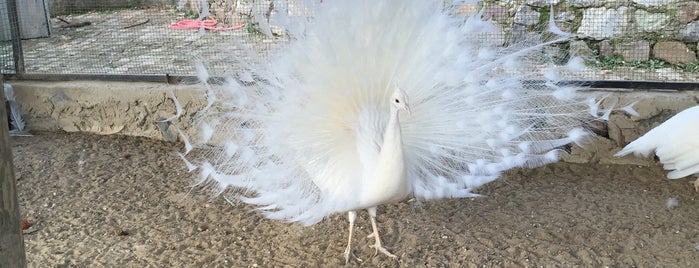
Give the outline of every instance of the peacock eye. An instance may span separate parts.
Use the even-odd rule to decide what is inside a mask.
[[[395,103],[399,103],[401,102],[397,99],[395,99]]]

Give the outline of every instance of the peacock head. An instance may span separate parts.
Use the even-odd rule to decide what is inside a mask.
[[[399,110],[400,110],[404,111],[411,115],[410,106],[409,108],[408,98],[407,94],[401,89],[397,87],[396,88],[396,89],[391,96],[390,103]]]

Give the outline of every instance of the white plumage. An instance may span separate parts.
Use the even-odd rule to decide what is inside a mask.
[[[4,93],[6,104],[1,104],[7,106],[8,114],[8,121],[11,125],[10,131],[10,135],[17,135],[22,134],[25,130],[25,122],[24,122],[20,112],[19,107],[16,101],[13,89],[11,85],[7,83],[3,83]]]
[[[666,170],[672,170],[666,175],[670,179],[677,179],[692,175],[699,174],[699,135],[699,105],[682,111],[627,145],[621,150],[614,155],[618,157],[627,155],[631,153],[647,157],[652,153],[656,154]],[[699,178],[694,184],[695,190],[699,191]]]
[[[525,79],[543,76],[555,80],[560,69],[536,63],[544,46],[567,40],[567,35],[545,43],[533,37],[525,42],[506,47],[501,46],[502,41],[489,41],[489,35],[496,36],[497,28],[476,14],[466,17],[452,14],[434,1],[418,0],[383,1],[328,1],[310,6],[312,18],[282,18],[292,40],[268,61],[228,79],[223,87],[210,86],[209,106],[199,113],[202,123],[195,153],[182,155],[190,168],[199,170],[199,184],[207,185],[254,205],[267,217],[311,225],[334,213],[349,212],[350,236],[345,254],[347,260],[351,256],[352,232],[357,210],[368,209],[371,217],[376,250],[394,258],[381,244],[375,220],[376,206],[412,197],[423,200],[480,196],[472,191],[498,178],[502,171],[516,167],[534,167],[557,161],[561,146],[582,140],[589,133],[578,126],[598,114],[597,101],[582,99],[574,88],[557,86],[554,80],[525,84]]]

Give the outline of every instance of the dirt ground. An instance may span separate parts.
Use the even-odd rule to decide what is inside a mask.
[[[308,267],[334,267],[342,265],[347,232],[345,215],[334,215],[318,224],[307,227],[262,218],[248,206],[228,204],[222,197],[210,198],[209,192],[189,189],[190,176],[175,152],[181,150],[180,145],[142,138],[114,135],[108,136],[75,133],[43,132],[30,137],[11,138],[22,213],[33,225],[24,235],[29,267],[262,267],[285,266]],[[359,213],[355,255],[365,260],[349,266],[380,267],[500,267],[535,266],[556,267],[584,266],[593,267],[694,267],[699,261],[699,201],[689,179],[668,181],[660,167],[641,167],[625,165],[597,166],[561,163],[532,170],[515,170],[479,191],[489,197],[474,199],[455,199],[419,203],[407,202],[379,207],[379,223],[385,244],[399,257],[396,261],[380,255],[373,258],[372,239],[363,238],[372,230],[366,213]],[[666,205],[668,198],[676,198],[680,205],[670,210]]]

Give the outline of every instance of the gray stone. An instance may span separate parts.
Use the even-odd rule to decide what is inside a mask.
[[[532,9],[531,7],[527,6],[521,6],[516,13],[514,17],[514,22],[518,24],[529,26],[531,26],[535,25],[539,22],[540,18],[540,13]]]
[[[598,45],[599,49],[599,54],[603,56],[606,56],[611,57],[613,54],[613,48],[610,41],[608,40],[604,40],[600,42],[599,43]]]
[[[525,26],[516,24],[511,28],[512,34],[512,38],[511,42],[513,43],[517,43],[522,41],[527,40],[529,32],[526,30]]]
[[[668,4],[674,1],[675,0],[633,0],[634,3],[647,7],[654,7],[663,6]]]
[[[691,42],[698,42],[699,40],[699,21],[695,21],[690,23],[685,27],[686,28],[680,30],[677,36],[677,39],[684,41]]]
[[[571,12],[566,11],[556,14],[555,17],[556,21],[560,21],[569,22],[574,20],[575,18],[575,14]]]
[[[484,11],[482,17],[483,20],[489,20],[491,19],[495,21],[503,21],[507,20],[509,16],[508,11],[506,7],[494,4],[488,4],[484,9]]]
[[[604,3],[604,1],[592,0],[570,0],[568,1],[571,6],[578,7],[591,7],[597,4]]]
[[[586,42],[582,40],[574,40],[569,43],[569,52],[570,56],[580,56],[584,58],[587,58],[593,56],[593,54],[592,50],[588,47],[587,42]]]
[[[627,43],[624,43],[616,45],[614,50],[616,55],[620,56],[626,61],[631,61],[648,60],[650,55],[650,44],[646,41],[643,40],[639,41],[635,41]]]
[[[663,60],[669,63],[674,64],[684,64],[694,62],[696,59],[696,54],[692,51],[683,43],[675,41],[663,41],[655,44],[653,48],[653,54],[654,58]]]
[[[578,30],[578,34],[583,37],[599,40],[603,39],[623,37],[628,31],[631,19],[631,10],[627,7],[623,6],[615,9],[599,8],[591,8],[584,10],[581,24]]]
[[[677,21],[681,24],[685,24],[695,20],[699,18],[699,2],[694,1],[690,1],[685,3],[679,4],[677,8]]]
[[[655,32],[661,30],[667,26],[669,18],[669,16],[665,14],[661,13],[652,13],[642,10],[636,10],[634,14],[636,25],[638,30],[645,32]]]
[[[527,5],[539,7],[547,7],[551,5],[556,5],[562,0],[527,0],[526,3]]]

